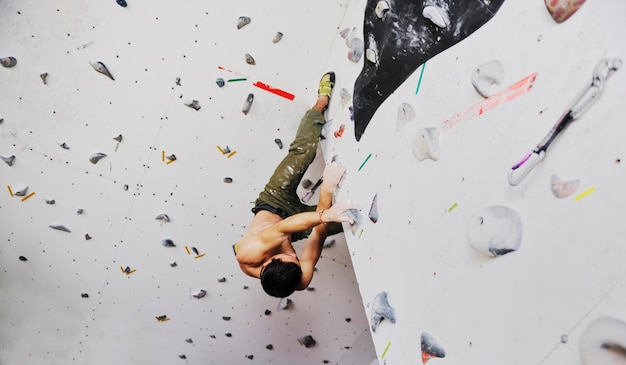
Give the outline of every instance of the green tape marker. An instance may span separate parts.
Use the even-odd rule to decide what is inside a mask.
[[[384,358],[390,346],[390,342],[388,342],[388,343],[385,348],[385,349],[382,354],[381,357],[381,358],[385,359]]]
[[[360,166],[358,170],[359,171],[360,171],[370,158],[372,155],[372,153],[370,153],[363,162]]]

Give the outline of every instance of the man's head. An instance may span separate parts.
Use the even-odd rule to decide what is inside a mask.
[[[297,260],[293,260],[287,259],[283,261],[279,258],[272,258],[261,270],[260,278],[262,286],[266,293],[272,296],[283,298],[288,296],[294,292],[301,279],[302,272]]]

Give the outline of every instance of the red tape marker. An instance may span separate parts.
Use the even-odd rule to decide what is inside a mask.
[[[259,81],[258,81],[253,84],[253,85],[269,92],[285,98],[289,100],[293,100],[296,96],[292,94],[283,90],[272,87],[271,86],[266,84]]]

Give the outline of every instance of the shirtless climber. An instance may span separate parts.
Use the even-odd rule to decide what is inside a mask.
[[[237,260],[242,271],[252,277],[260,278],[263,288],[269,295],[277,297],[287,297],[295,291],[305,289],[312,280],[314,267],[320,257],[325,237],[342,231],[341,222],[353,223],[352,219],[345,214],[347,209],[358,209],[357,204],[347,201],[332,204],[332,195],[346,169],[340,163],[334,162],[326,165],[323,173],[320,196],[317,206],[309,206],[302,203],[296,193],[297,186],[315,157],[323,126],[326,122],[323,114],[328,105],[336,77],[332,71],[323,75],[319,85],[317,103],[303,116],[294,140],[290,145],[288,154],[281,162],[256,201],[252,210],[255,214],[246,232],[239,242],[233,246]],[[307,238],[298,259],[291,242],[302,238]]]

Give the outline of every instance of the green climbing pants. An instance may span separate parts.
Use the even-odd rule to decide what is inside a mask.
[[[295,138],[291,144],[287,155],[279,164],[264,189],[259,195],[252,210],[255,214],[260,210],[267,210],[279,215],[283,218],[303,212],[315,211],[317,207],[303,204],[297,194],[296,190],[304,174],[315,158],[323,126],[326,122],[322,114],[318,110],[310,109],[305,114],[300,123]],[[343,231],[340,223],[334,224],[330,223],[328,235]],[[309,236],[310,230],[301,234],[293,234],[292,241]]]

